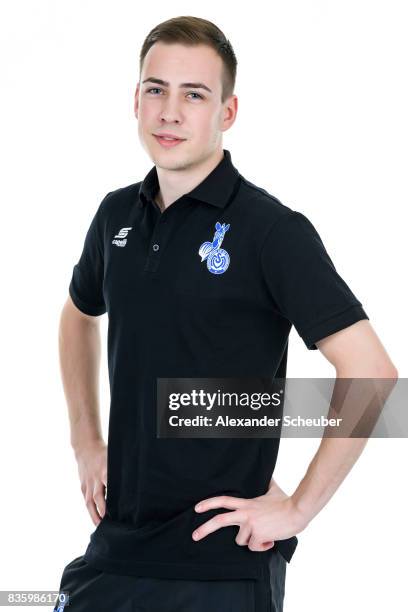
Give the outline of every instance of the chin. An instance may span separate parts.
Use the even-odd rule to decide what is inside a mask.
[[[164,170],[183,170],[187,168],[191,165],[191,161],[187,160],[185,157],[178,160],[170,160],[163,157],[159,156],[154,162],[156,165]]]
[[[195,157],[185,152],[178,152],[170,150],[165,151],[155,149],[152,150],[150,155],[153,161],[157,166],[166,170],[179,170],[187,168],[195,162]]]

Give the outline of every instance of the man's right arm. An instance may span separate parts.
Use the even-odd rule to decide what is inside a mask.
[[[85,314],[76,307],[69,295],[60,316],[58,341],[61,373],[64,391],[68,407],[70,427],[70,440],[77,462],[82,491],[88,510],[95,525],[99,523],[105,512],[105,488],[107,484],[107,448],[102,435],[99,410],[99,376],[101,349],[99,317]]]

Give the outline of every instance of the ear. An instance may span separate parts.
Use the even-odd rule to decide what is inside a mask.
[[[219,230],[217,231],[221,230],[221,226],[219,222],[216,222],[215,228],[217,229],[215,230]]]
[[[134,99],[134,112],[136,119],[138,119],[139,101],[139,97],[140,85],[138,81],[136,88]]]
[[[230,224],[226,224],[228,225],[226,226],[224,231],[226,232],[229,228],[230,226]]]

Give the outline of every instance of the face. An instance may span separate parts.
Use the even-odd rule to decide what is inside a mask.
[[[222,150],[222,135],[234,122],[237,110],[237,97],[232,95],[222,103],[222,60],[212,48],[206,45],[190,46],[158,42],[151,47],[145,57],[142,70],[135,94],[135,115],[138,120],[138,132],[141,143],[152,160],[158,167],[169,170],[185,169],[204,161],[217,151]],[[179,138],[179,140],[164,140],[156,135],[165,133]]]

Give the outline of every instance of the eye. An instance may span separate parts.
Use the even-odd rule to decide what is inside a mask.
[[[199,99],[204,99],[202,98],[204,97],[199,94],[195,92],[189,92],[191,93],[187,94],[188,95],[198,96],[198,100]],[[197,99],[197,98],[193,98],[196,99]]]
[[[161,91],[161,88],[155,87],[151,88],[150,88],[145,91],[148,93],[155,91]]]

